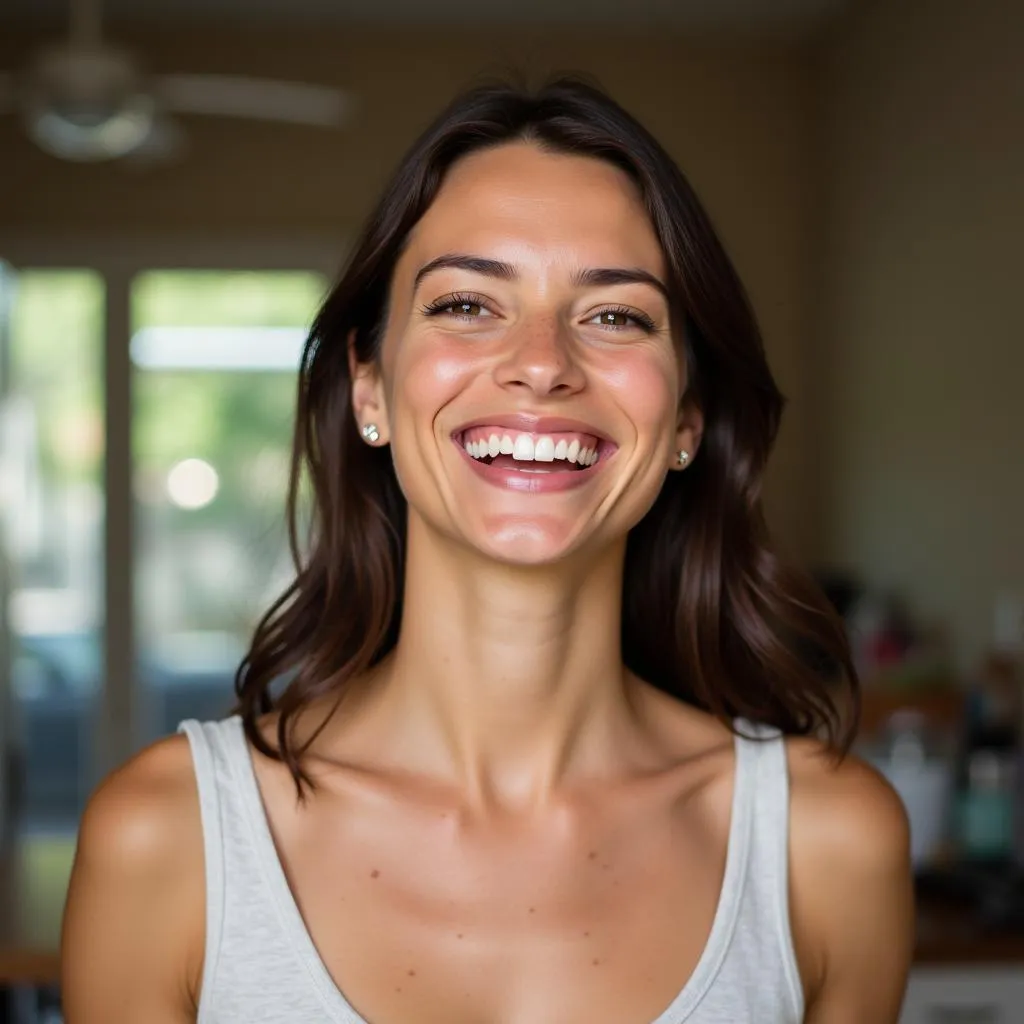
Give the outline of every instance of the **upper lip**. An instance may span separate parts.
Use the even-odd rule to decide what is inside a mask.
[[[461,425],[453,431],[453,437],[459,437],[470,429],[486,426],[499,426],[524,433],[547,434],[560,432],[588,434],[606,442],[614,443],[606,433],[593,425],[580,420],[562,417],[543,416],[526,413],[513,413],[509,414],[493,414],[476,418]]]

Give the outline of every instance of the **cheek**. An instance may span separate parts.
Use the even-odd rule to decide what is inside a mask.
[[[657,352],[636,352],[605,367],[602,374],[605,386],[641,433],[659,433],[665,430],[674,430],[679,400],[680,377],[678,368],[674,361]]]
[[[411,339],[399,346],[393,366],[391,410],[399,419],[403,418],[403,411],[415,414],[426,412],[432,416],[454,396],[464,389],[480,372],[480,361],[467,346],[436,339],[425,342]]]

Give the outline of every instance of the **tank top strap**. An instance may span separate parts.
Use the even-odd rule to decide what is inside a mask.
[[[241,822],[236,798],[237,746],[233,741],[238,722],[235,717],[220,721],[186,720],[179,724],[177,731],[187,737],[191,751],[199,801],[204,844],[206,909],[202,991],[198,1017],[199,1024],[210,1019],[206,994],[215,988],[229,911],[228,903],[232,872],[237,873],[238,863],[232,863],[230,872],[226,862],[247,846],[239,844]]]
[[[211,818],[211,832],[205,841],[208,856],[218,865],[208,877],[208,940],[197,1024],[219,1024],[242,1017],[247,1021],[289,1019],[347,1024],[364,1024],[336,987],[307,930],[278,855],[241,718],[236,715],[218,722],[183,722],[179,728],[190,737],[196,756],[196,775]],[[294,1009],[294,1017],[286,1017],[283,1005],[276,1016],[255,1016],[244,993],[252,993],[262,1015],[267,1008],[257,995],[270,977],[281,990],[280,1001]]]
[[[758,943],[763,951],[770,935],[792,1006],[802,1015],[804,998],[794,949],[789,912],[789,859],[790,781],[785,737],[778,728],[738,718],[735,723],[741,760],[745,758],[754,776],[753,784],[750,862],[741,918],[746,918],[747,930],[759,933]]]
[[[757,847],[758,870],[762,875],[769,874],[772,885],[785,884],[787,876],[789,808],[789,781],[785,739],[778,728],[738,718],[735,723],[740,767],[745,761],[753,779],[751,786],[754,795],[749,808],[753,818],[751,832]]]

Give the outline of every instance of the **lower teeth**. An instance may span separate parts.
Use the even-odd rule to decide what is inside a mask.
[[[572,463],[556,460],[550,463],[544,463],[538,464],[524,459],[513,464],[506,460],[501,464],[506,468],[522,472],[544,473],[576,471],[588,467]],[[495,457],[485,456],[478,460],[485,465],[494,465],[496,461]]]

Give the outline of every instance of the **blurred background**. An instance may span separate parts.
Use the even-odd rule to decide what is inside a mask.
[[[867,695],[858,749],[892,778],[910,810],[921,895],[919,949],[904,1024],[1024,1021],[1024,771],[1020,745],[1024,720],[1024,313],[1019,303],[1024,195],[1024,4],[1011,0],[520,0],[516,3],[445,0],[118,0],[3,0],[0,10],[0,831],[0,981],[8,992],[0,1020],[59,1021],[55,943],[79,812],[103,773],[186,717],[219,717],[231,704],[231,680],[256,616],[290,576],[282,519],[296,363],[307,326],[361,222],[407,145],[453,93],[481,76],[516,72],[537,83],[555,71],[586,71],[647,124],[679,162],[706,204],[752,296],[789,407],[767,485],[768,516],[783,546],[817,573],[849,624]]]

